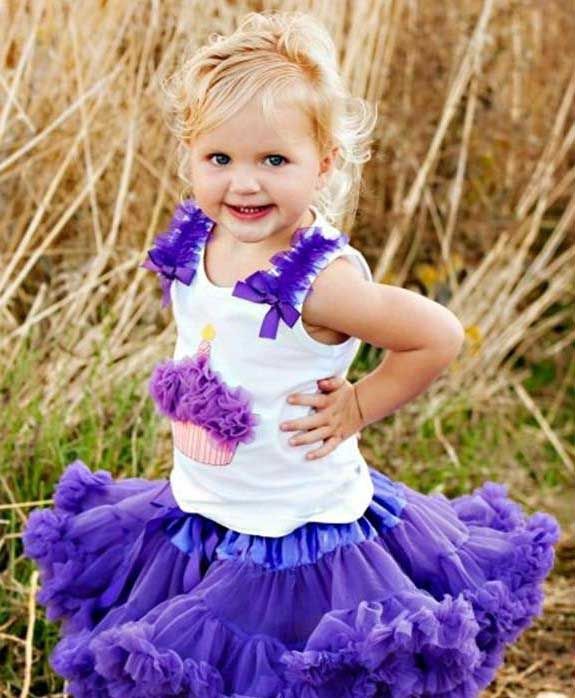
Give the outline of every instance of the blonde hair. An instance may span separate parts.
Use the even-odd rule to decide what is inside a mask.
[[[370,137],[377,119],[377,108],[365,100],[351,96],[338,69],[336,47],[328,31],[319,20],[303,12],[249,12],[241,18],[236,30],[228,36],[213,33],[206,44],[190,54],[173,74],[159,79],[169,128],[177,138],[178,176],[192,187],[187,177],[190,153],[189,144],[200,134],[215,128],[255,98],[260,98],[265,118],[273,120],[277,98],[301,105],[309,116],[316,144],[321,158],[336,146],[338,151],[330,178],[316,196],[315,204],[325,217],[334,224],[348,210],[355,216],[360,193],[362,165],[371,158]]]

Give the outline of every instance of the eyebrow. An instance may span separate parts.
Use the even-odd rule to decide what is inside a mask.
[[[256,154],[256,156],[266,155],[272,153],[277,153],[288,150],[288,147],[284,146],[284,147],[277,148],[273,149],[274,148],[267,149]],[[219,148],[215,147],[208,147],[204,149],[209,152],[227,152],[226,149]]]

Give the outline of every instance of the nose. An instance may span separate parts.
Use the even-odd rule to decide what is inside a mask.
[[[235,169],[230,178],[230,192],[237,195],[243,195],[260,192],[261,188],[257,177],[251,168],[241,168],[235,168]]]

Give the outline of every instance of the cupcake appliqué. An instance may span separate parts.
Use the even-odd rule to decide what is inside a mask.
[[[195,355],[178,360],[167,360],[156,365],[150,379],[149,390],[159,412],[170,418],[175,447],[191,459],[210,465],[228,465],[232,460],[239,444],[252,442],[255,437],[255,425],[259,423],[259,418],[251,409],[252,399],[250,393],[240,386],[232,388],[225,384],[220,374],[210,367],[210,355],[211,343],[215,337],[214,327],[208,324],[203,329],[201,342]]]

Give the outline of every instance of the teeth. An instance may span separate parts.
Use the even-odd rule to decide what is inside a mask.
[[[261,206],[263,207],[237,207],[240,212],[247,213],[253,213],[259,211],[265,207]]]

